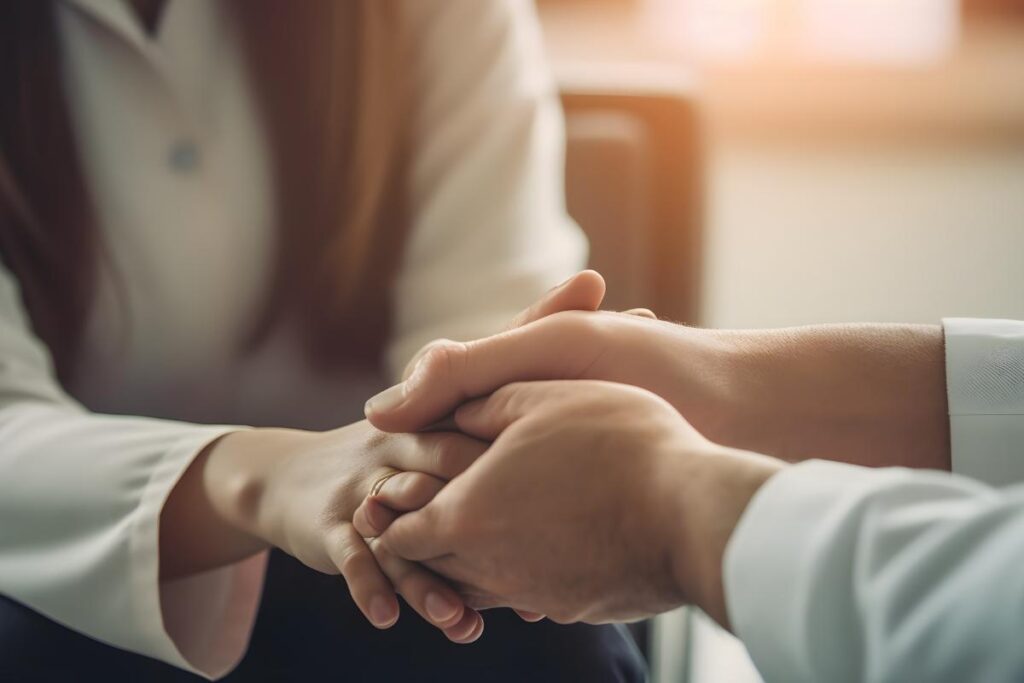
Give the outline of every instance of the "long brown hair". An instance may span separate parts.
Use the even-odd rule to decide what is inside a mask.
[[[343,356],[373,359],[388,326],[390,285],[399,264],[406,223],[402,203],[410,85],[404,81],[407,40],[395,2],[388,0],[229,0],[239,22],[268,125],[280,208],[276,267],[268,290],[264,314],[246,343],[256,345],[285,317],[301,325],[313,357],[326,362]],[[103,247],[82,173],[61,83],[54,0],[14,0],[0,4],[0,255],[17,280],[34,330],[52,352],[60,378],[66,382],[71,375],[93,299]]]

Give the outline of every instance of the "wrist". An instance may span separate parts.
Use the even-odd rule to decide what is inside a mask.
[[[265,544],[271,544],[278,525],[265,503],[273,482],[274,473],[313,435],[302,431],[282,429],[254,429],[229,433],[213,444],[203,471],[203,485],[215,513],[228,524]]]
[[[686,602],[698,606],[725,628],[729,627],[722,576],[725,551],[732,534],[755,494],[770,478],[784,467],[784,463],[774,458],[710,444],[708,449],[698,454],[682,456],[677,478],[675,502],[675,534],[671,546],[671,564],[675,581]]]
[[[265,489],[270,458],[262,443],[266,430],[246,430],[226,434],[211,442],[197,455],[170,492],[160,515],[159,551],[161,580],[171,580],[209,570],[239,561],[265,549],[268,537],[259,529],[259,512],[261,493]]]
[[[949,431],[946,401],[944,340],[939,326],[913,325],[856,324],[852,325],[827,325],[787,329],[721,333],[732,340],[734,349],[722,383],[727,388],[718,429],[706,432],[716,442],[796,461],[819,456],[865,466],[903,466],[949,469]]]

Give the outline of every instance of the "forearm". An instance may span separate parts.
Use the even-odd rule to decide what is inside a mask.
[[[229,433],[209,445],[193,462],[172,490],[160,515],[160,571],[162,580],[179,578],[236,562],[267,548],[268,544],[259,530],[259,507],[268,476],[276,461],[287,454],[303,436],[302,432],[271,429],[258,429]]]
[[[709,453],[693,458],[681,458],[673,482],[674,524],[666,525],[665,532],[669,536],[673,573],[681,594],[690,603],[698,606],[725,628],[730,627],[726,609],[723,582],[723,561],[726,547],[736,526],[756,492],[774,475],[786,467],[783,462],[773,458],[722,447],[715,446]]]
[[[826,455],[831,459],[869,466],[903,466],[949,470],[950,461],[943,332],[939,326],[907,325],[829,325],[779,330],[722,333],[735,350],[730,356],[729,409],[713,422],[707,436],[723,443],[795,461]]]

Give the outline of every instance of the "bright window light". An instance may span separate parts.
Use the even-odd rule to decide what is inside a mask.
[[[765,56],[785,55],[813,61],[906,64],[930,63],[943,58],[954,48],[959,37],[960,0],[645,0],[649,19],[655,32],[663,39],[703,59],[720,60],[743,60]]]

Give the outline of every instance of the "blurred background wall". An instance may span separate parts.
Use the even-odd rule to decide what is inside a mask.
[[[689,296],[692,285],[698,302],[685,321],[720,327],[761,327],[837,321],[938,321],[942,316],[1024,317],[1024,1],[1009,0],[539,0],[550,54],[563,87],[651,91],[664,87],[693,105],[691,161],[697,172],[681,174],[677,189],[694,205],[700,238],[686,242],[696,257],[674,255],[677,270],[694,270],[697,282],[668,278],[656,297]],[[740,646],[706,625],[676,616],[654,640],[662,680],[757,681]],[[608,208],[583,208],[581,222],[600,223]],[[633,229],[615,213],[623,231]]]

